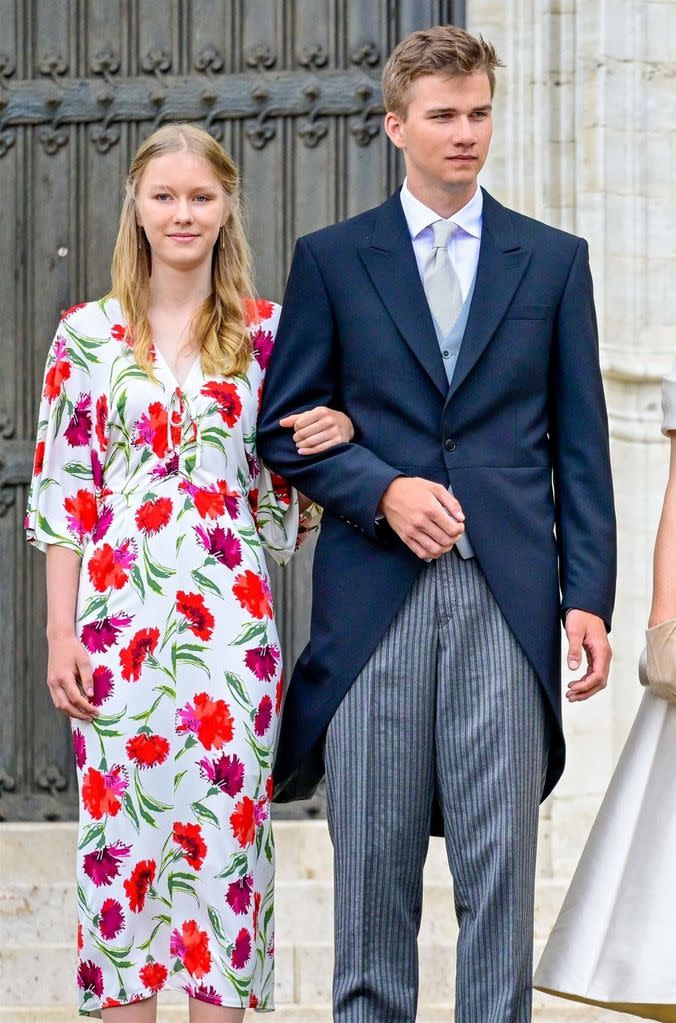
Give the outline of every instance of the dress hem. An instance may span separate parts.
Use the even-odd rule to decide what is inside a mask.
[[[199,998],[193,995],[189,996],[182,986],[166,983],[161,989],[149,995],[143,992],[143,998],[138,998],[141,992],[131,992],[126,1000],[120,1001],[118,1006],[108,1006],[108,1008],[122,1007],[135,1004],[134,999],[139,1003],[154,997],[164,991],[178,991],[198,1001],[210,1003],[210,999]],[[264,1006],[242,1006],[242,1004],[216,1003],[222,1008],[229,1008],[249,1010],[259,1013],[266,1013],[275,1011],[274,1001]],[[101,1011],[104,1006],[100,1001],[99,1004],[85,1007],[78,1007],[80,1017],[102,1019]]]

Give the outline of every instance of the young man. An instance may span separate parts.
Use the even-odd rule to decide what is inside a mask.
[[[492,46],[450,25],[412,34],[395,49],[384,70],[385,131],[404,156],[407,175],[402,188],[378,208],[298,241],[267,381],[257,443],[262,458],[325,508],[314,564],[311,639],[294,671],[286,702],[275,775],[281,800],[309,794],[326,768],[328,817],[335,852],[336,924],[334,1019],[339,1023],[413,1022],[417,1003],[417,937],[428,836],[440,810],[460,924],[455,1023],[524,1023],[530,1018],[533,897],[538,805],[560,777],[564,756],[560,709],[560,616],[569,641],[568,665],[577,670],[584,649],[588,668],[567,690],[570,701],[583,700],[605,687],[611,654],[607,638],[614,596],[615,531],[606,419],[586,242],[507,210],[476,184],[491,140],[494,70],[500,63]],[[355,424],[355,441],[317,457],[298,454],[309,431],[303,411],[321,404],[343,409]]]

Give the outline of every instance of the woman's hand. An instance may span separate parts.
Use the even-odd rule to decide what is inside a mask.
[[[280,426],[294,430],[293,439],[300,455],[317,454],[341,443],[348,443],[355,437],[352,423],[348,416],[341,412],[323,406],[319,406],[305,412],[291,415],[280,420]]]
[[[89,654],[84,646],[73,633],[60,633],[48,636],[49,653],[48,662],[48,686],[55,707],[70,717],[89,722],[99,713],[97,709],[82,693],[81,688],[90,698],[93,694],[93,679]]]

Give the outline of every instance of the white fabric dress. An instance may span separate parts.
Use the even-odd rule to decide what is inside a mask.
[[[552,994],[667,1023],[676,1023],[676,706],[659,699],[646,689],[635,721],[592,830],[553,931],[543,953],[535,975],[534,987]],[[663,390],[664,434],[676,429],[676,362],[672,372],[665,380]]]

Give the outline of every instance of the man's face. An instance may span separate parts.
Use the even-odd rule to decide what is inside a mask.
[[[393,113],[388,113],[385,122],[386,131],[392,141],[404,154],[408,177],[419,186],[473,193],[476,187],[476,179],[486,160],[492,135],[492,116],[490,83],[484,71],[470,75],[449,77],[426,75],[415,80],[412,86],[406,118],[402,118]]]

